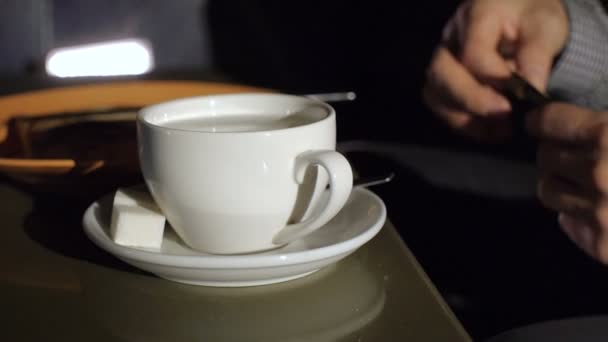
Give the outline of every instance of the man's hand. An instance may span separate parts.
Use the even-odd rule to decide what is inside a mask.
[[[598,112],[568,104],[552,103],[537,112],[531,113],[528,122],[530,132],[542,140],[537,157],[540,171],[539,196],[545,206],[560,212],[559,222],[566,234],[583,250],[603,263],[608,264],[608,112]]]
[[[469,136],[480,139],[504,138],[510,135],[508,115],[511,109],[510,102],[495,89],[500,88],[500,83],[509,77],[512,71],[517,71],[540,90],[545,90],[554,59],[561,52],[568,38],[569,26],[568,18],[561,0],[473,0],[462,4],[445,29],[442,44],[437,48],[427,74],[427,81],[423,93],[425,101],[437,114],[453,128]]]

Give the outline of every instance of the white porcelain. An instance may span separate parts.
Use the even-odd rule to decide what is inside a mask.
[[[352,253],[375,236],[380,231],[386,219],[386,209],[383,201],[369,190],[355,187],[342,210],[322,228],[281,248],[259,253],[242,255],[218,255],[199,252],[187,247],[170,229],[166,229],[162,245],[160,250],[122,246],[113,242],[109,235],[111,210],[111,196],[94,203],[86,210],[83,219],[85,233],[96,245],[126,262],[134,266],[169,280],[196,285],[233,287],[262,285],[276,283],[303,277],[340,260]]]
[[[169,102],[145,108],[139,113],[137,123],[140,163],[146,183],[157,203],[179,236],[192,248],[209,253],[230,254],[253,252],[275,248],[298,239],[325,225],[344,205],[352,189],[352,172],[348,161],[335,150],[336,138],[335,112],[331,106],[318,101],[302,97],[278,94],[239,94],[197,97]],[[294,127],[262,131],[220,132],[165,127],[168,120],[197,117],[258,116],[270,113],[278,113],[286,117],[293,112],[306,112],[313,122]],[[331,194],[326,202],[319,201],[329,179]]]

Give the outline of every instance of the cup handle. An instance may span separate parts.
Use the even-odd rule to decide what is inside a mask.
[[[352,189],[353,179],[352,170],[350,165],[346,158],[341,154],[332,150],[316,150],[302,153],[296,158],[295,165],[295,172],[296,180],[300,183],[303,181],[304,175],[307,168],[312,165],[318,165],[325,169],[329,177],[329,195],[324,208],[315,211],[304,221],[288,225],[276,234],[273,239],[273,243],[277,245],[287,244],[304,236],[311,233],[324,225],[330,220],[342,209],[349,197]],[[314,199],[316,194],[312,194]]]

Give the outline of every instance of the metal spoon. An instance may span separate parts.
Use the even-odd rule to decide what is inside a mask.
[[[353,187],[368,187],[388,183],[393,180],[395,176],[395,172],[392,172],[387,175],[379,176],[365,177],[356,179],[353,183]]]
[[[337,102],[352,101],[356,99],[356,93],[352,91],[342,92],[325,93],[313,94],[303,95],[306,97],[317,100],[325,102]]]

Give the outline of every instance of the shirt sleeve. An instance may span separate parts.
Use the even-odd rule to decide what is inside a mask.
[[[569,39],[565,48],[555,64],[550,80],[548,90],[552,97],[599,110],[600,109],[608,109],[608,15],[600,0],[563,0],[570,18],[570,32]]]

